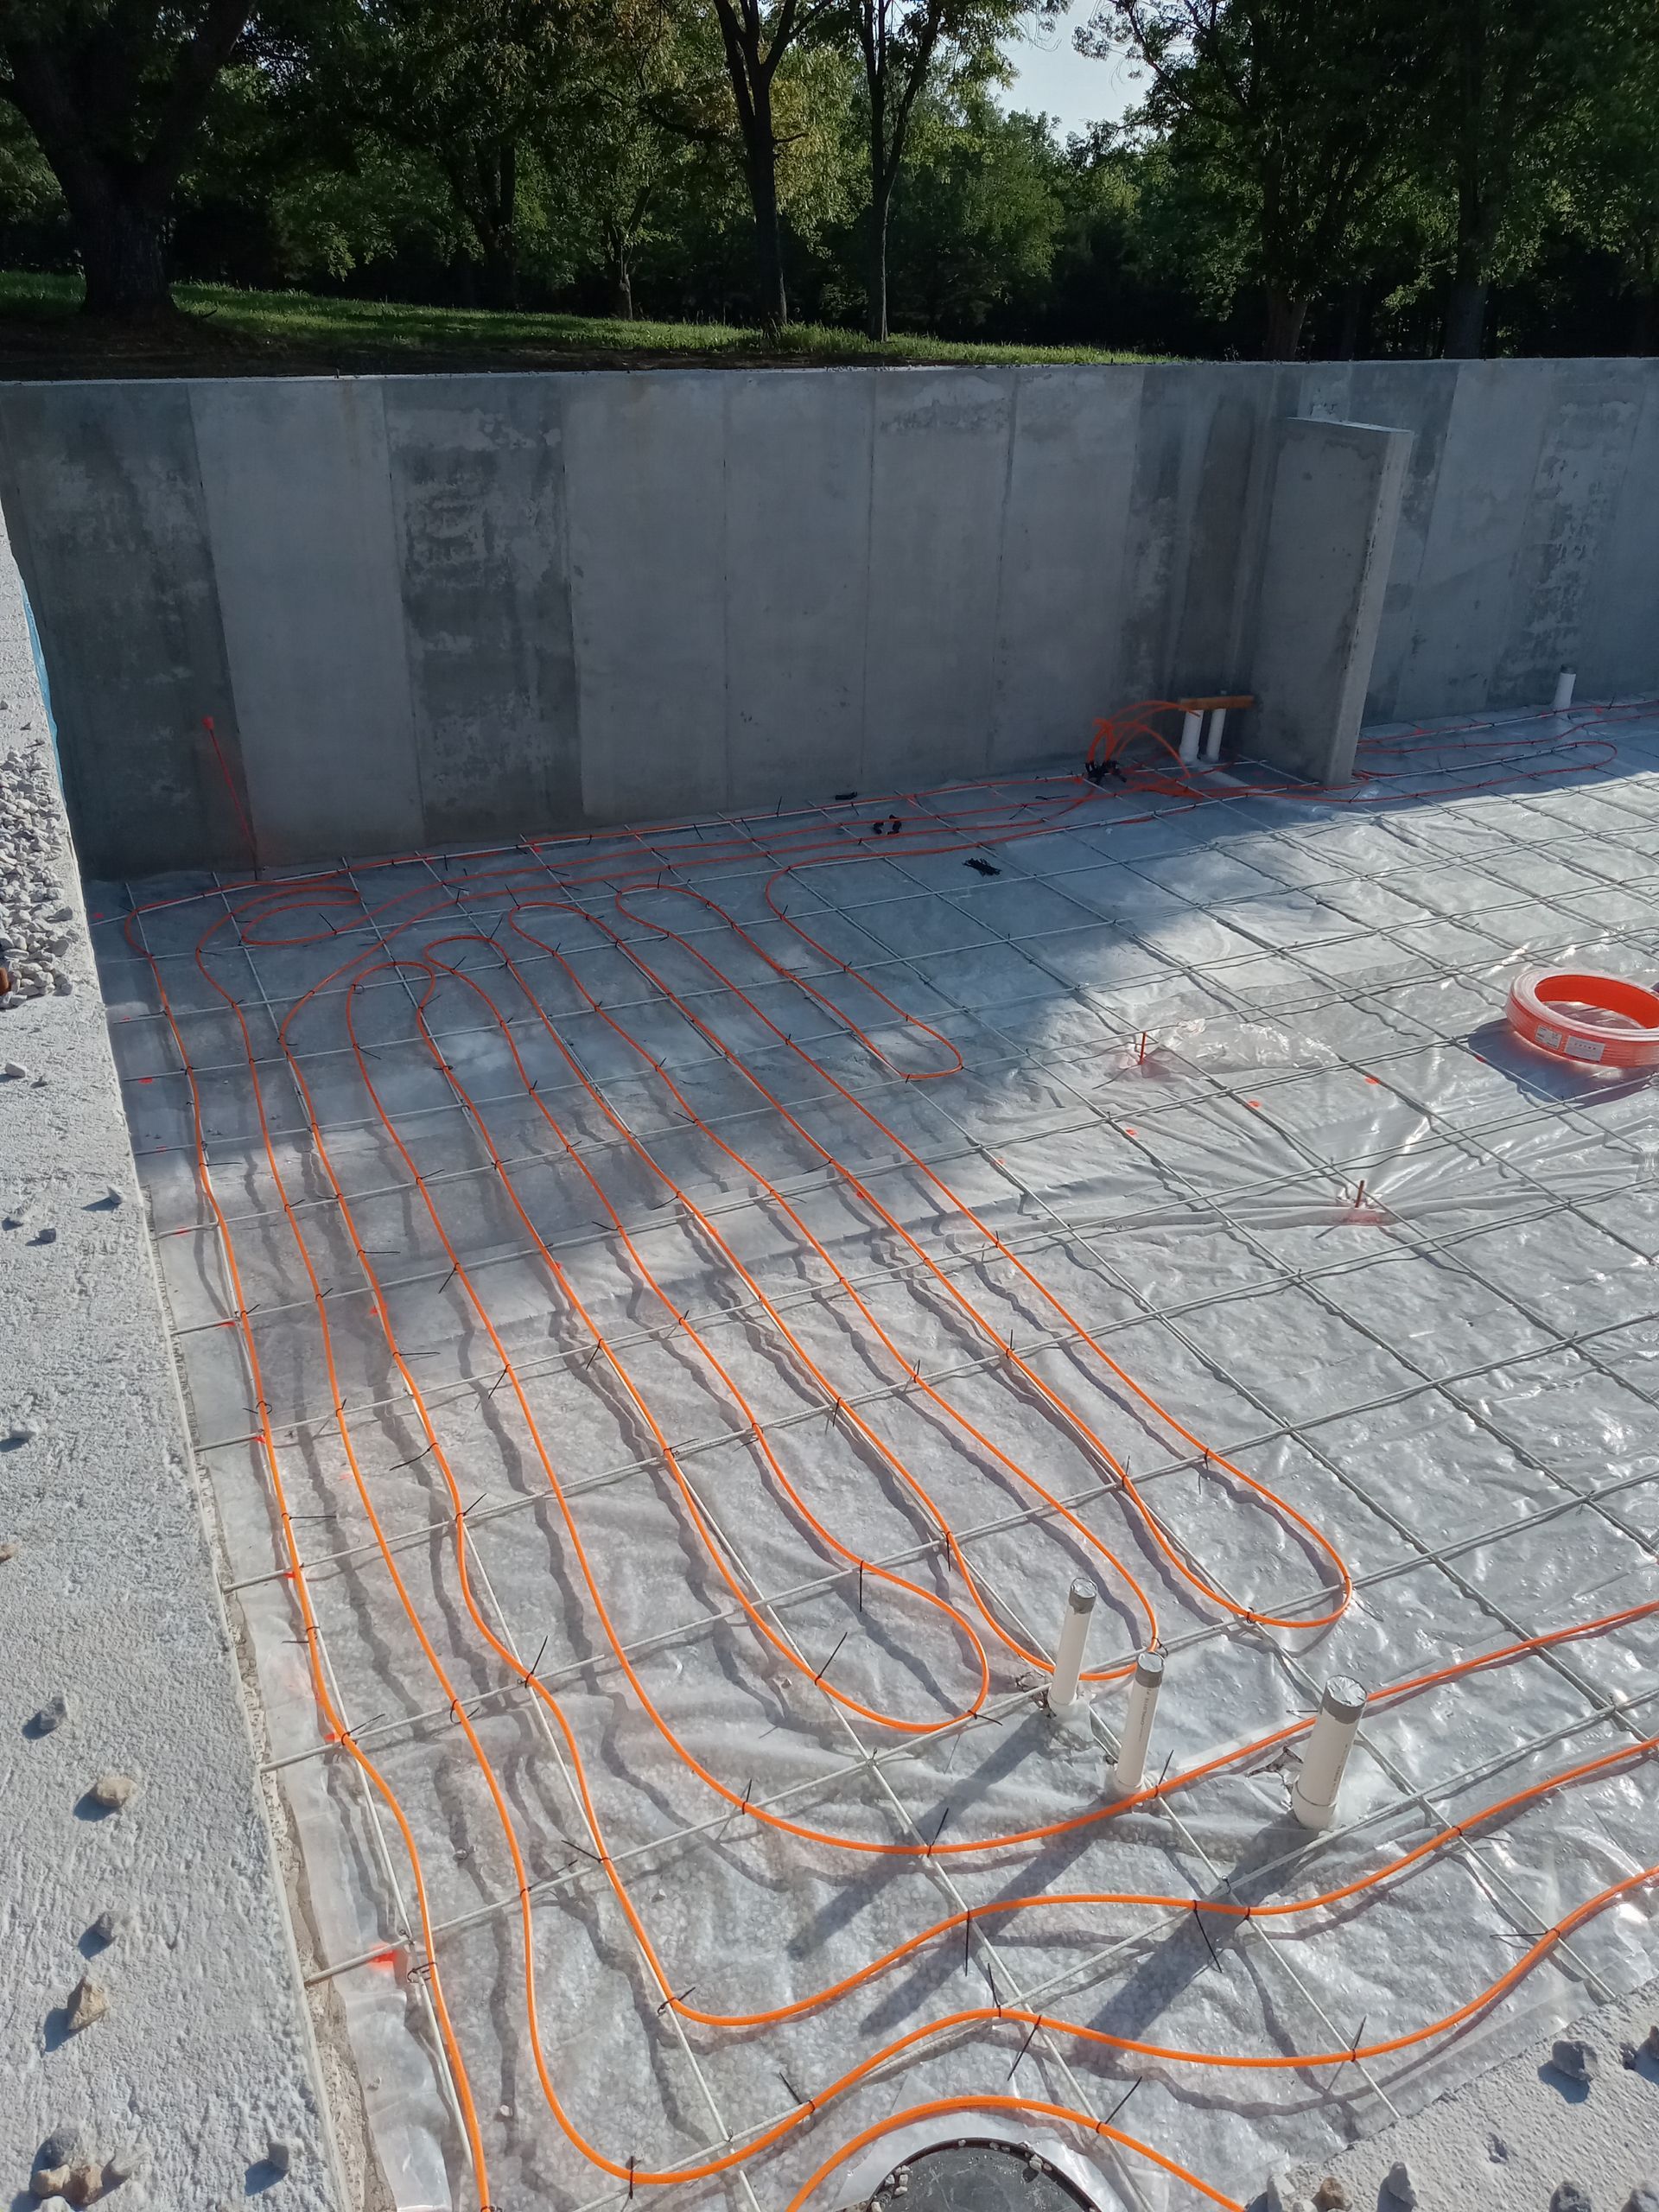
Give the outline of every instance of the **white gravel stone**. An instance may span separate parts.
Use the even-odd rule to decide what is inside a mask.
[[[48,747],[39,743],[16,747],[0,757],[0,965],[10,973],[13,988],[0,996],[0,1010],[50,993],[66,996],[73,988],[63,961],[70,942],[63,928],[74,913],[53,859],[57,805]]]
[[[1598,2054],[1591,2044],[1580,2038],[1563,2037],[1556,2040],[1552,2046],[1551,2063],[1554,2069],[1568,2079],[1588,2085],[1595,2079],[1599,2069]]]
[[[102,1990],[87,1977],[83,1976],[70,1994],[66,2007],[67,2030],[72,2036],[79,2034],[105,2016],[108,2010],[108,2002]]]

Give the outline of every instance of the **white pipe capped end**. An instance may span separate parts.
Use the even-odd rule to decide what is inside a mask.
[[[1123,1797],[1133,1796],[1141,1788],[1158,1698],[1165,1675],[1165,1656],[1160,1650],[1148,1650],[1139,1652],[1125,1715],[1118,1756],[1110,1771],[1109,1780],[1116,1795]]]
[[[1292,1811],[1301,1826],[1315,1830],[1327,1827],[1334,1818],[1344,1768],[1368,1700],[1365,1689],[1351,1678],[1338,1676],[1329,1679],[1291,1796]]]
[[[1183,763],[1192,763],[1198,760],[1204,717],[1199,711],[1185,711],[1179,746],[1179,758]]]
[[[1327,1679],[1320,1707],[1321,1715],[1330,1714],[1344,1722],[1357,1724],[1363,1714],[1368,1701],[1368,1691],[1353,1678],[1338,1675]]]
[[[1572,705],[1576,678],[1574,671],[1563,666],[1558,676],[1553,702],[1553,710],[1558,712],[1566,710]]]
[[[1095,1582],[1085,1577],[1077,1577],[1069,1586],[1048,1699],[1051,1712],[1063,1716],[1079,1703],[1079,1683],[1089,1625],[1099,1594]]]

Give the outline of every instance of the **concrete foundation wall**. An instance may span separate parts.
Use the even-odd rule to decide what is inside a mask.
[[[1143,695],[1254,688],[1279,422],[1309,416],[1408,430],[1413,444],[1370,676],[1368,718],[1411,717],[1547,701],[1561,663],[1577,666],[1581,696],[1659,689],[1651,578],[1659,569],[1659,362],[1516,362],[734,372],[34,385],[0,387],[0,492],[43,639],[77,830],[89,865],[104,872],[246,858],[237,808],[201,723],[210,715],[266,861],[720,808],[971,774],[1085,749],[1096,715]]]

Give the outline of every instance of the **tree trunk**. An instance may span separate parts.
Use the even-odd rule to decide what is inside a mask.
[[[1459,272],[1454,278],[1448,300],[1442,349],[1444,359],[1474,359],[1481,356],[1489,292],[1488,283],[1463,270],[1464,257],[1459,256]]]
[[[167,273],[165,219],[141,194],[124,191],[117,181],[110,179],[72,208],[86,284],[85,308],[87,313],[135,321],[164,320],[175,313]]]
[[[785,325],[787,312],[776,171],[777,149],[771,105],[772,77],[785,51],[785,36],[775,32],[770,52],[761,52],[763,16],[758,0],[715,0],[728,75],[744,144],[746,172],[756,232],[758,288],[757,315],[763,329],[774,339]]]
[[[1357,356],[1364,301],[1364,286],[1357,283],[1349,286],[1344,292],[1342,317],[1335,358],[1344,360],[1353,360]]]
[[[1268,311],[1262,358],[1270,360],[1294,360],[1297,356],[1302,328],[1309,302],[1305,299],[1299,299],[1277,288],[1269,287],[1268,296]]]
[[[611,312],[615,319],[631,321],[635,318],[630,270],[625,250],[613,248],[611,257],[610,277]]]
[[[512,310],[518,305],[518,279],[516,221],[517,183],[517,154],[515,143],[510,138],[502,140],[494,149],[491,168],[487,232],[481,240],[484,247],[486,292],[489,304],[497,309]]]
[[[1488,298],[1489,247],[1495,242],[1498,226],[1482,184],[1479,141],[1471,125],[1465,128],[1459,157],[1457,244],[1443,337],[1442,353],[1447,359],[1478,358],[1481,355]]]
[[[518,306],[518,270],[516,221],[517,168],[516,145],[508,138],[483,149],[471,148],[454,156],[445,167],[456,208],[470,226],[478,247],[478,293],[487,308],[507,311]]]
[[[121,28],[125,11],[107,9],[1,10],[0,49],[10,68],[4,94],[22,115],[59,183],[72,217],[86,280],[86,312],[136,321],[165,319],[175,314],[167,277],[168,217],[175,186],[217,80],[245,28],[253,0],[208,0],[193,29],[178,35],[162,69]],[[26,33],[11,20],[21,11],[37,19]]]
[[[1645,357],[1659,352],[1659,314],[1655,313],[1659,302],[1659,287],[1651,277],[1639,281],[1633,289],[1629,353],[1638,357]]]
[[[887,283],[887,243],[889,192],[879,188],[872,198],[867,329],[870,338],[880,343],[889,337]]]
[[[776,154],[768,103],[762,122],[759,118],[755,141],[748,147],[747,174],[756,230],[759,318],[764,332],[775,339],[787,322],[787,307],[776,174]]]
[[[864,45],[868,100],[868,155],[870,168],[870,225],[866,329],[868,336],[878,343],[888,337],[887,285],[887,230],[891,185],[887,136],[885,71],[877,65],[876,25],[868,26]]]

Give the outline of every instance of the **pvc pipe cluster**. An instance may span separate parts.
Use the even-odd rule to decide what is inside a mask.
[[[1218,761],[1227,710],[1217,706],[1205,712],[1199,709],[1184,709],[1179,751],[1181,762],[1190,765],[1201,760],[1211,764]]]
[[[1350,1677],[1329,1678],[1290,1798],[1295,1819],[1306,1828],[1321,1831],[1333,1821],[1347,1763],[1367,1702],[1367,1690]],[[1126,1799],[1142,1789],[1157,1706],[1166,1674],[1165,1655],[1155,1648],[1138,1653],[1117,1753],[1109,1777],[1113,1795]],[[1068,1587],[1048,1697],[1049,1710],[1061,1717],[1074,1712],[1080,1702],[1080,1685],[1089,1627],[1098,1596],[1096,1586],[1088,1578],[1077,1578]]]

